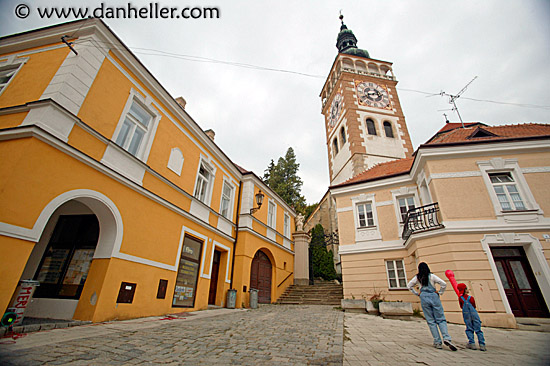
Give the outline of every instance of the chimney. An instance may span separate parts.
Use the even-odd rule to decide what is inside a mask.
[[[211,129],[209,129],[204,131],[211,140],[214,141],[215,137],[215,132]]]
[[[186,103],[185,99],[184,98],[180,96],[175,99],[178,104],[184,109],[185,109]]]

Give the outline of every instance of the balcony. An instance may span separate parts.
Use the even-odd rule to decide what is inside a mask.
[[[402,239],[407,240],[412,234],[442,228],[445,226],[439,222],[438,213],[440,210],[437,202],[431,204],[409,210],[405,219],[402,235]]]

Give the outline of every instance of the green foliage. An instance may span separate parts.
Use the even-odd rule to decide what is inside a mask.
[[[264,174],[263,179],[266,184],[274,191],[290,206],[294,208],[297,212],[304,213],[306,205],[305,199],[301,194],[301,190],[303,183],[301,179],[297,174],[299,169],[300,164],[296,160],[296,156],[292,147],[289,147],[284,157],[279,158],[276,165],[272,159]]]
[[[310,248],[312,252],[311,255],[311,262],[314,278],[318,278],[320,277],[326,280],[333,280],[337,278],[337,275],[334,266],[333,255],[332,251],[328,251],[326,248],[323,225],[318,224],[311,230],[311,235]]]
[[[305,216],[304,221],[308,221],[307,220],[316,209],[319,205],[319,203],[315,203],[315,204],[308,205],[305,207],[303,215]]]

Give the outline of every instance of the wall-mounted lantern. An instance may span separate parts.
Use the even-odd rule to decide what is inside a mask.
[[[250,210],[250,214],[252,214],[258,210],[259,210],[262,205],[264,197],[264,195],[260,189],[259,191],[255,196],[256,202],[258,207],[252,208]]]

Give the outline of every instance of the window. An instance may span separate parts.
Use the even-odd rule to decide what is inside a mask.
[[[145,137],[147,134],[153,118],[153,115],[135,100],[134,100],[125,118],[121,128],[115,141],[116,144],[120,146],[131,154],[137,157]]]
[[[375,124],[373,120],[369,119],[366,120],[367,131],[369,135],[377,135]]]
[[[406,288],[407,282],[404,266],[403,260],[386,260],[386,266],[389,285],[389,288]]]
[[[13,64],[6,67],[0,69],[0,93],[2,92],[9,83],[13,76],[15,75],[18,70],[20,66],[20,64]]]
[[[233,194],[233,189],[229,184],[228,182],[224,182],[223,186],[221,202],[221,207],[220,212],[223,217],[230,219],[231,205],[232,198]]]
[[[343,146],[346,142],[346,136],[345,129],[346,128],[342,127],[340,132],[341,138],[341,145]]]
[[[357,205],[358,221],[359,227],[370,227],[374,226],[374,220],[371,203],[362,203]]]
[[[207,204],[207,200],[209,193],[210,183],[212,179],[212,175],[209,168],[205,163],[201,162],[198,175],[197,180],[194,196],[202,202]]]
[[[284,219],[284,236],[288,238],[290,238],[290,216],[286,213],[285,212]]]
[[[490,173],[489,177],[494,189],[501,207],[503,211],[521,210],[525,210],[526,208],[513,178],[510,173]]]
[[[270,200],[268,204],[268,212],[267,225],[272,228],[275,228],[276,220],[276,206],[274,202]]]
[[[408,210],[416,208],[415,207],[414,197],[410,196],[406,197],[398,198],[399,210],[401,217],[401,222],[402,224],[405,220],[407,215]]]
[[[383,123],[384,127],[385,134],[387,137],[394,138],[393,130],[392,127],[391,123],[386,121],[386,122]]]
[[[338,142],[337,138],[334,138],[333,143],[333,150],[334,156],[338,154],[339,151],[338,146]]]

